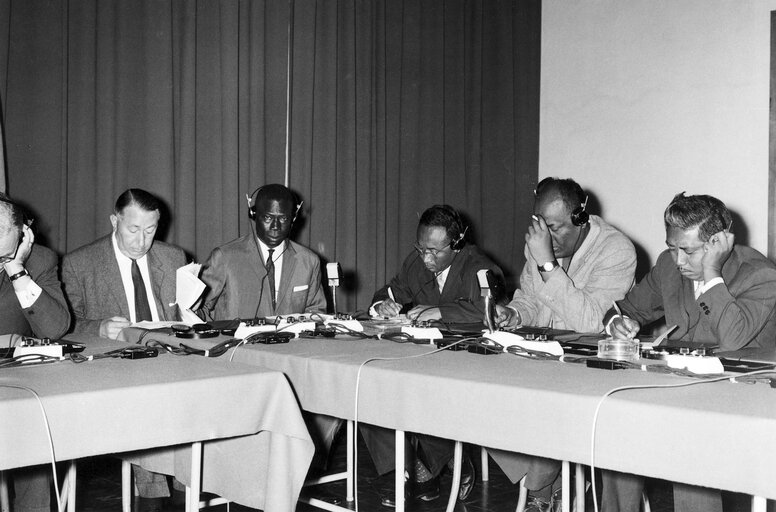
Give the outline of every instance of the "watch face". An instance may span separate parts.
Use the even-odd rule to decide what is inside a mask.
[[[548,272],[553,270],[557,265],[555,261],[545,262],[541,267],[543,271]]]

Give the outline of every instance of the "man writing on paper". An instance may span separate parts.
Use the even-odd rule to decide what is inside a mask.
[[[723,201],[708,195],[686,196],[682,193],[674,197],[664,212],[667,250],[662,253],[648,275],[621,300],[617,302],[621,315],[613,307],[607,312],[603,324],[614,338],[633,339],[644,325],[664,317],[667,325],[677,325],[670,338],[691,341],[716,342],[722,351],[751,347],[773,347],[776,343],[776,266],[767,258],[752,248],[735,244],[735,235],[729,231],[733,220]],[[638,510],[644,478],[612,472],[604,472],[604,510]],[[680,484],[674,484],[675,510],[721,511],[721,497],[718,491]]]
[[[257,188],[249,198],[249,217],[255,224],[255,234],[246,235],[213,250],[203,267],[201,279],[209,288],[204,297],[201,312],[212,320],[252,319],[258,317],[306,313],[326,313],[326,300],[322,288],[319,257],[307,248],[290,240],[289,236],[301,206],[292,191],[280,184],[270,184]]]
[[[632,243],[626,236],[599,217],[586,213],[587,197],[580,186],[572,179],[545,178],[536,186],[534,213],[526,235],[525,257],[526,261],[520,277],[520,285],[508,307],[496,306],[498,326],[511,328],[524,325],[569,329],[581,332],[599,332],[601,319],[614,300],[622,298],[633,284],[636,264],[635,250]],[[514,484],[527,474],[525,486],[529,491],[528,511],[547,509],[560,499],[558,476],[561,468],[559,461],[490,449],[490,453]]]
[[[467,228],[456,210],[447,205],[435,205],[424,211],[420,218],[417,230],[417,241],[414,245],[414,251],[405,259],[400,271],[387,285],[376,292],[373,298],[372,316],[391,318],[397,316],[402,309],[408,308],[407,317],[418,320],[441,320],[447,323],[479,323],[483,321],[484,307],[476,274],[478,270],[485,269],[491,270],[498,280],[503,284],[503,274],[500,268],[476,246],[465,242]]]
[[[0,193],[0,335],[18,335],[59,339],[70,326],[70,317],[57,275],[58,269],[56,253],[42,246],[34,243],[35,237],[29,222],[25,221],[23,209],[4,194]],[[50,508],[50,474],[47,466],[34,466],[10,471],[14,481],[15,498],[13,510],[17,512],[48,512]]]
[[[180,320],[179,311],[176,306],[169,306],[176,301],[176,270],[185,264],[185,255],[182,249],[154,239],[159,222],[161,206],[158,199],[145,190],[132,188],[127,190],[118,197],[110,221],[113,229],[112,233],[74,251],[64,256],[62,274],[66,297],[70,303],[75,321],[74,332],[90,333],[115,340],[121,331],[130,324],[142,321]],[[165,476],[147,471],[138,466],[133,466],[136,486],[139,492],[139,512],[161,511],[163,497],[170,496]]]
[[[414,250],[405,260],[399,273],[384,287],[375,293],[370,311],[374,317],[396,317],[403,308],[410,308],[407,314],[410,319],[427,320],[441,320],[447,323],[482,323],[484,316],[484,302],[481,296],[477,273],[481,269],[490,270],[503,289],[503,274],[500,268],[477,247],[466,243],[465,236],[468,229],[455,209],[447,205],[435,205],[424,211],[419,220]],[[406,459],[409,465],[408,472],[411,478],[407,486],[410,497],[426,501],[439,497],[439,475],[453,458],[454,441],[427,435],[411,434],[418,447],[416,453]],[[378,472],[381,476],[394,469],[395,436],[393,432],[384,428],[362,423],[360,428]],[[474,469],[469,458],[465,456],[458,499],[465,500],[474,486]],[[381,489],[384,506],[394,506],[393,489]]]

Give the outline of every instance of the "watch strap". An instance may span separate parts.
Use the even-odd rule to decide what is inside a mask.
[[[25,276],[29,276],[30,275],[28,271],[26,269],[22,269],[21,271],[9,276],[9,280],[12,282]]]

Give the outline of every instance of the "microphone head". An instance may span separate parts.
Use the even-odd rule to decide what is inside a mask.
[[[338,262],[333,262],[331,263],[327,263],[326,268],[326,272],[328,280],[329,286],[339,286],[339,282],[341,274],[341,268]]]
[[[487,275],[491,272],[487,269],[482,269],[477,271],[477,277],[479,284],[480,288],[485,289],[490,289],[490,283]]]

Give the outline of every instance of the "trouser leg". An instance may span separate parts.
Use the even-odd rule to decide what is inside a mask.
[[[49,467],[45,465],[35,466],[17,469],[11,472],[14,484],[15,499],[13,508],[14,512],[50,512],[51,493],[50,490],[52,482],[52,478]]]

